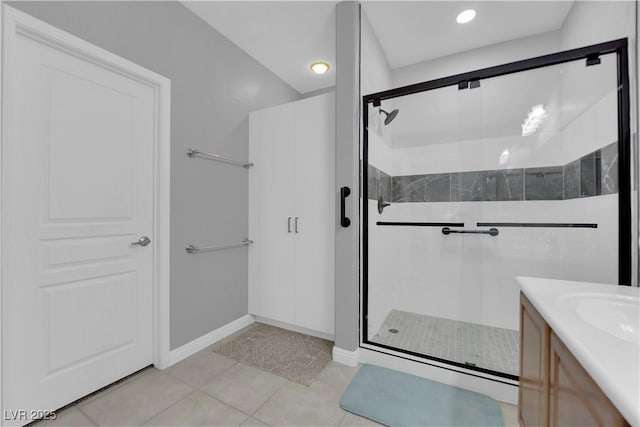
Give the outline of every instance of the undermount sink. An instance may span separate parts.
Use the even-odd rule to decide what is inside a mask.
[[[624,295],[616,295],[597,293],[574,293],[565,295],[559,298],[572,307],[578,317],[590,325],[618,338],[629,342],[640,343],[640,297]]]

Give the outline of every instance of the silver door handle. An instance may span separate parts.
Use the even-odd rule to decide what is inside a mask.
[[[298,227],[298,223],[299,217],[295,217],[295,223],[294,230],[295,228],[295,233],[299,233]]]
[[[147,236],[142,236],[136,241],[131,243],[131,246],[148,246],[151,241],[149,237]]]
[[[291,221],[292,217],[288,217],[287,224],[287,232],[290,233],[291,233]]]

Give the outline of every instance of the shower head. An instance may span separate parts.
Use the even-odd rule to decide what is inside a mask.
[[[392,110],[390,113],[382,109],[380,109],[379,113],[383,113],[387,116],[386,117],[384,121],[385,126],[390,124],[396,117],[400,110],[396,109]]]

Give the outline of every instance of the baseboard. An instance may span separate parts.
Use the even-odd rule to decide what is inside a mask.
[[[217,342],[255,322],[254,316],[247,314],[215,330],[169,352],[168,365],[165,368],[170,366],[192,355]]]
[[[501,402],[517,405],[518,393],[518,383],[511,380],[503,380],[506,382],[499,382],[473,374],[458,372],[451,369],[408,359],[403,356],[399,357],[395,355],[369,349],[363,346],[360,350],[360,362],[366,363],[391,369],[472,391],[487,395]]]
[[[316,337],[330,341],[334,341],[334,335],[302,327],[284,322],[266,318],[259,316],[255,316],[255,322],[261,323],[304,334]]]
[[[350,351],[340,348],[334,346],[332,353],[334,361],[341,364],[353,367],[357,367],[360,359],[359,348],[354,351]]]

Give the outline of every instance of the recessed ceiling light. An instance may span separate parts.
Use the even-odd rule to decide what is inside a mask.
[[[471,21],[475,18],[476,14],[476,11],[472,9],[469,9],[462,12],[457,16],[456,21],[461,24],[467,23]]]
[[[322,74],[326,73],[329,69],[329,64],[320,61],[318,62],[314,62],[310,67],[313,72],[317,74]]]

